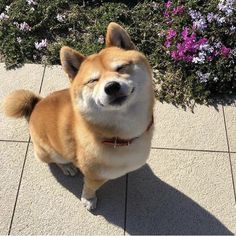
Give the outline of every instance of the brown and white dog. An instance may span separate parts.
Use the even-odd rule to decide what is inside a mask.
[[[12,93],[6,98],[5,107],[5,114],[12,117],[25,117],[29,122],[29,128],[34,147],[35,156],[42,161],[48,163],[57,163],[66,175],[75,175],[78,167],[84,175],[84,185],[82,193],[82,202],[88,210],[96,209],[96,190],[108,180],[117,178],[144,165],[149,155],[153,128],[153,112],[154,96],[152,82],[152,70],[145,56],[136,50],[126,31],[116,23],[110,23],[107,30],[106,39],[106,48],[97,53],[87,57],[68,47],[63,47],[60,52],[61,64],[72,81],[71,88],[55,92],[44,98],[38,96],[27,90],[19,90]]]

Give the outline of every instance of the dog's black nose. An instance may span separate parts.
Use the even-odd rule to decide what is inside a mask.
[[[111,96],[117,94],[119,91],[121,87],[119,83],[117,82],[116,82],[112,81],[114,82],[109,82],[106,84],[104,89],[107,95]]]

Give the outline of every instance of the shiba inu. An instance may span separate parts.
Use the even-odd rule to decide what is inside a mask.
[[[105,41],[106,47],[98,53],[86,57],[80,53],[68,47],[62,47],[60,54],[62,66],[72,82],[70,88],[55,92],[43,98],[27,90],[17,90],[7,97],[5,103],[5,114],[12,117],[24,117],[28,120],[30,133],[33,142],[35,156],[42,161],[48,163],[56,163],[66,175],[75,175],[78,167],[84,176],[84,185],[81,199],[85,207],[89,210],[95,209],[97,203],[96,190],[107,181],[119,177],[144,165],[149,155],[153,128],[153,113],[154,97],[152,81],[152,70],[145,56],[136,50],[134,45],[126,31],[116,23],[110,23],[108,27]]]

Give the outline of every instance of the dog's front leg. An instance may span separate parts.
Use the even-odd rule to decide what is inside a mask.
[[[86,209],[90,211],[90,210],[94,210],[96,207],[97,203],[96,190],[97,190],[108,180],[95,180],[85,177],[84,178],[84,183],[81,200],[83,204],[86,208]]]

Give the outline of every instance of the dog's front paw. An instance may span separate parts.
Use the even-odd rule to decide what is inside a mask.
[[[82,197],[81,200],[84,206],[87,210],[91,211],[95,209],[96,209],[97,202],[97,198],[96,196],[90,199],[87,199]]]

